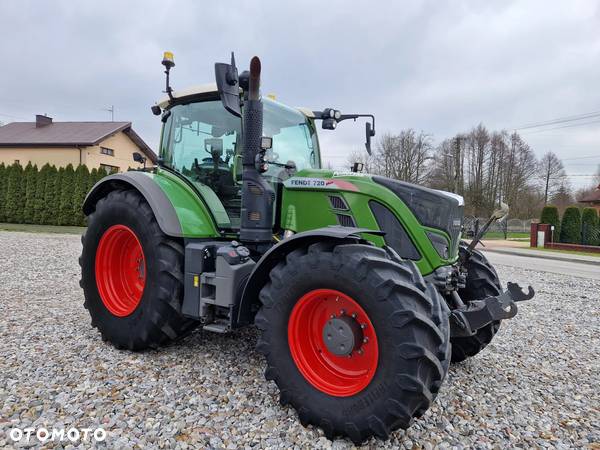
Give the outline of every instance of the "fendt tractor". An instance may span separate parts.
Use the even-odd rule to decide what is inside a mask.
[[[163,60],[166,76],[166,97],[151,109],[163,122],[157,165],[105,177],[92,188],[82,206],[88,220],[80,261],[86,306],[103,339],[120,349],[137,351],[161,346],[188,335],[194,328],[225,334],[253,324],[258,328],[257,350],[266,357],[265,377],[278,385],[281,404],[294,406],[302,424],[319,426],[330,439],[345,435],[357,444],[374,435],[385,440],[394,429],[406,428],[429,408],[440,389],[451,362],[459,362],[480,352],[493,339],[502,321],[517,314],[516,303],[534,296],[511,282],[504,291],[494,268],[475,247],[488,226],[508,214],[506,205],[496,211],[469,244],[462,241],[463,199],[458,195],[364,173],[358,163],[344,173],[322,168],[317,124],[330,131],[345,120],[365,120],[367,152],[375,132],[375,117],[370,114],[344,114],[331,107],[319,111],[289,107],[260,94],[261,60],[252,58],[249,70],[238,73],[232,53],[231,63],[215,63],[216,84],[175,92],[168,77],[175,63],[168,51]]]

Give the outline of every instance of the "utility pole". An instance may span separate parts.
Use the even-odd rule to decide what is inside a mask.
[[[111,122],[114,122],[114,105],[112,105],[110,106],[112,107],[103,109],[105,111],[106,111],[110,112],[111,116]]]

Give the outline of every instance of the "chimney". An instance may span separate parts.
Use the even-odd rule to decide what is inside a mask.
[[[36,128],[39,128],[52,124],[52,118],[45,115],[36,115]]]

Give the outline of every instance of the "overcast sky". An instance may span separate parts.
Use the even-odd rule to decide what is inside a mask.
[[[549,2],[545,1],[454,1],[354,2],[346,1],[252,2],[164,1],[36,1],[0,2],[0,122],[32,120],[35,113],[46,113],[58,120],[110,120],[110,114],[102,109],[114,105],[115,120],[132,121],[136,130],[155,149],[157,145],[161,122],[148,110],[164,89],[161,61],[163,49],[174,51],[176,63],[171,82],[177,88],[214,81],[214,61],[227,61],[231,50],[235,51],[240,69],[247,67],[250,56],[259,55],[263,63],[263,93],[275,93],[281,102],[318,109],[331,106],[348,113],[375,113],[378,135],[410,127],[431,133],[437,142],[482,122],[490,129],[512,129],[528,123],[600,111],[600,2],[592,1]],[[600,163],[600,116],[596,116],[589,125],[521,133],[539,156],[550,149],[560,155],[570,175],[593,174]],[[321,130],[324,158],[336,166],[345,165],[349,152],[363,148],[364,128],[345,121],[336,132]],[[591,179],[576,175],[569,179],[577,188]]]

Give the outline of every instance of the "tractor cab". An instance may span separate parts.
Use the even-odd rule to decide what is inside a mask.
[[[215,84],[210,84],[172,93],[173,101],[166,97],[158,104],[162,111],[163,126],[159,153],[161,164],[181,174],[194,185],[206,201],[214,216],[219,219],[223,228],[238,229],[240,225],[242,179],[242,119],[226,110],[222,103]],[[322,165],[313,113],[289,107],[269,98],[263,98],[264,111],[263,134],[273,139],[271,146],[265,153],[266,171],[261,175],[273,185],[275,193],[279,192],[282,183],[302,169],[319,169]]]

